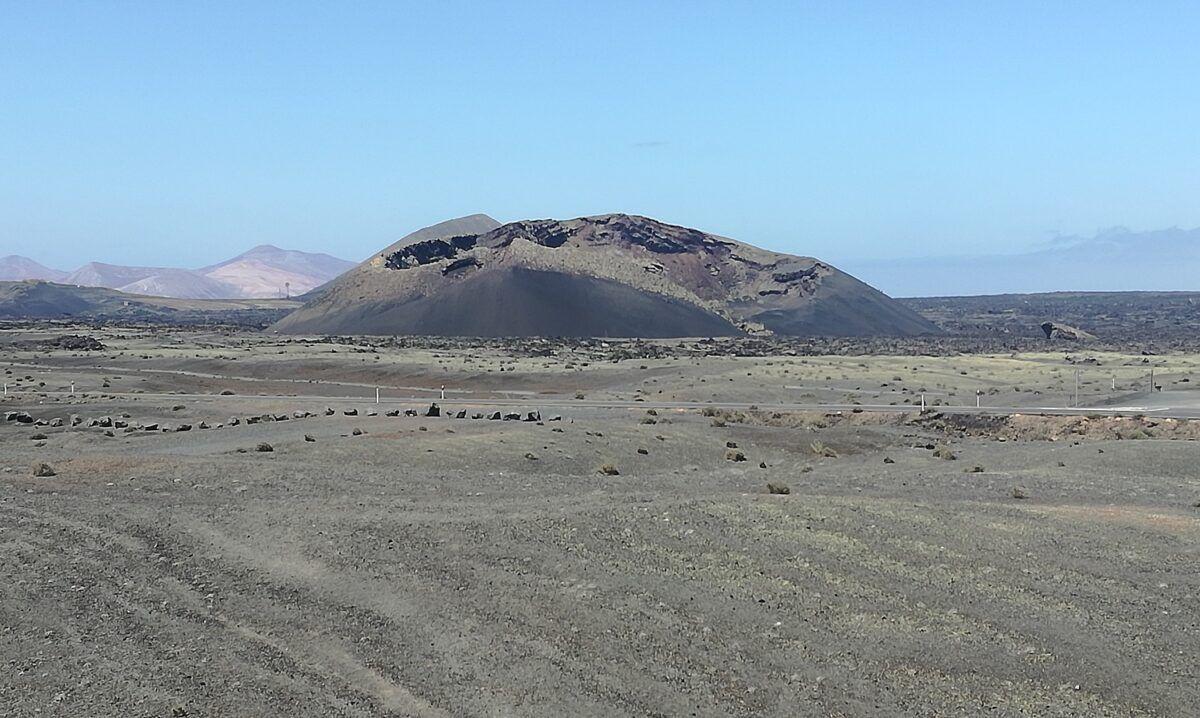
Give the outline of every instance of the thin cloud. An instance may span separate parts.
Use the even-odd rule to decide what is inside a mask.
[[[640,149],[660,148],[669,145],[669,141],[661,140],[653,140],[649,141],[644,141],[636,142],[631,145],[633,148]]]

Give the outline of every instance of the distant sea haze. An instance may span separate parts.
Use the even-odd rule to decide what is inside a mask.
[[[1069,291],[1200,291],[1200,229],[1170,229],[1146,232],[1134,232],[1124,228],[1113,228],[1089,238],[1068,237],[1056,240],[1050,248],[1025,254],[845,261],[839,263],[848,271],[893,297],[948,296]]]

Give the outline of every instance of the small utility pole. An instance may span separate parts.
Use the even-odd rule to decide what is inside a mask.
[[[1075,374],[1075,393],[1074,406],[1079,407],[1080,376],[1080,370],[1076,369]]]
[[[1151,367],[1150,372],[1150,394],[1153,395],[1155,388],[1154,369],[1155,368]]]
[[[926,410],[926,402],[925,395],[923,392],[921,395],[921,411],[923,414]]]
[[[75,382],[71,382],[70,387],[70,395],[73,396],[75,395]]]

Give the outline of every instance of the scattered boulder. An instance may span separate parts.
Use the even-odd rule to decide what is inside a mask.
[[[437,403],[431,403],[425,413],[425,417],[437,417],[441,416],[441,409]]]
[[[56,476],[56,471],[47,463],[42,462],[34,465],[32,472],[33,476],[39,478]]]
[[[614,465],[610,464],[605,464],[600,466],[598,470],[601,474],[608,476],[615,476],[620,475],[620,471]]]
[[[352,431],[352,435],[355,436],[359,436],[363,435],[364,432],[359,428],[354,428]]]
[[[464,410],[461,410],[455,414],[455,418],[460,419],[465,419],[467,416],[467,412],[464,408]]]
[[[885,464],[893,464],[896,462],[890,457],[885,456],[883,460],[884,465]]]
[[[414,417],[418,416],[418,412],[412,409],[408,409],[403,412],[406,417]]]
[[[257,424],[261,421],[260,417],[255,416],[251,416],[246,418],[246,424],[251,425]]]
[[[143,427],[145,431],[154,432],[158,432],[160,427],[158,423],[148,423]]]
[[[399,408],[394,410],[390,410],[385,412],[386,417],[400,417],[400,412]]]
[[[560,415],[554,415],[547,419],[548,422],[561,422],[562,420],[562,416]]]
[[[525,415],[524,421],[529,422],[536,422],[541,420],[540,411],[530,411]]]
[[[64,419],[56,417],[49,422],[49,426],[53,428],[59,428],[64,426]]]
[[[648,449],[644,448],[637,448],[637,453],[641,455],[648,455],[649,453]]]
[[[519,421],[521,418],[521,414],[518,412],[509,412],[504,414],[503,419],[505,421]]]
[[[269,453],[275,451],[272,445],[266,442],[262,442],[257,445],[255,451],[262,453]]]
[[[325,416],[332,416],[336,413],[334,409],[327,406],[324,412]]]
[[[526,452],[524,456],[528,460],[535,461],[540,459],[535,453],[531,452]]]
[[[744,452],[738,449],[727,449],[725,453],[725,459],[729,461],[738,462],[744,462],[747,460]]]
[[[306,434],[304,437],[304,441],[310,443],[315,443],[316,439],[311,435]]]
[[[237,417],[231,417],[227,423],[230,426],[236,426],[240,425],[240,419]]]
[[[189,424],[181,424],[176,427],[176,432],[189,432],[193,427]]]
[[[73,414],[69,417],[69,424],[74,427],[82,424],[83,420],[79,415]]]
[[[502,416],[500,411],[493,411],[488,417],[489,420],[501,420]]]
[[[1076,341],[1083,341],[1096,339],[1096,336],[1078,328],[1054,322],[1048,321],[1041,324],[1040,326],[1047,339],[1055,340]]]
[[[1011,491],[1011,495],[1013,499],[1022,500],[1028,498],[1028,496],[1024,489],[1020,487],[1013,487]]]
[[[349,409],[342,412],[346,416],[358,416],[358,409]]]
[[[952,461],[957,459],[957,455],[948,447],[944,446],[940,446],[933,450],[933,456],[940,459]]]
[[[780,495],[790,495],[790,488],[788,485],[781,483],[771,482],[767,484],[767,489],[769,494]]]

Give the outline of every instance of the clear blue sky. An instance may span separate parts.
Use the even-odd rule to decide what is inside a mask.
[[[437,2],[403,3],[0,2],[0,255],[16,252],[68,270],[86,260],[198,267],[263,242],[360,259],[411,229],[478,210],[504,220],[623,211],[646,214],[782,250],[837,259],[1001,252],[1035,245],[1055,232],[1085,234],[1117,223],[1140,229],[1200,224],[1200,3],[1015,2],[879,3],[726,2]]]

